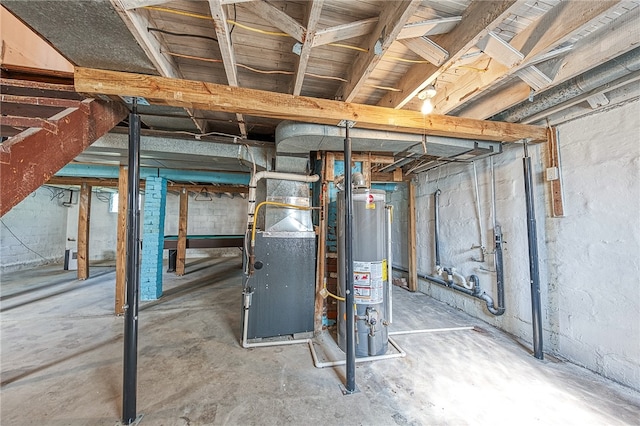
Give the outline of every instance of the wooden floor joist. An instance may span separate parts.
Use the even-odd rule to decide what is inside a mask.
[[[143,97],[152,104],[185,107],[203,110],[245,114],[259,117],[298,121],[321,124],[335,125],[344,120],[356,122],[355,127],[372,129],[453,137],[467,139],[513,142],[525,139],[536,142],[546,141],[547,136],[545,127],[479,120],[440,115],[424,115],[419,112],[358,104],[221,85],[199,81],[176,79],[137,74],[82,68],[75,68],[75,87],[78,92],[87,94],[120,95]]]

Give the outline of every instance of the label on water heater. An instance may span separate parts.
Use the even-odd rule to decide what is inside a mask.
[[[376,262],[364,262],[354,261],[354,298],[356,303],[361,304],[377,304],[383,302],[384,291],[384,282],[383,278],[385,272],[384,261]]]

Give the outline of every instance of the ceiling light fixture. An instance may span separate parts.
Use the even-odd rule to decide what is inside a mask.
[[[436,94],[436,90],[434,85],[430,83],[425,89],[418,93],[418,99],[423,100],[423,102],[421,110],[422,114],[426,115],[431,113],[434,108],[433,104],[431,100]]]

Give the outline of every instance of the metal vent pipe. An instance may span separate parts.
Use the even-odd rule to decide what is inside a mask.
[[[617,57],[565,82],[536,95],[533,102],[524,101],[490,118],[490,120],[508,122],[519,122],[533,115],[560,104],[568,100],[610,83],[631,73],[640,70],[640,46],[630,51]]]

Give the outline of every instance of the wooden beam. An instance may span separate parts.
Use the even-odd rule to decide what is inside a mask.
[[[31,128],[38,128],[54,134],[58,134],[58,127],[56,123],[48,119],[35,117],[28,117],[14,116],[2,115],[0,118],[0,125],[4,126],[22,128],[26,129]]]
[[[318,30],[314,38],[312,47],[315,47],[345,40],[369,34],[373,31],[380,17],[374,17],[359,21]]]
[[[394,41],[408,20],[415,12],[422,2],[421,0],[404,0],[402,1],[395,1],[383,2],[383,8],[375,28],[368,38],[366,46],[368,52],[359,52],[353,62],[348,73],[347,82],[342,84],[334,97],[349,102],[355,98],[359,90],[364,84],[369,76],[373,72],[385,53]]]
[[[321,190],[319,207],[320,207],[318,231],[317,263],[316,270],[316,288],[314,326],[314,331],[319,333],[322,329],[322,314],[326,299],[320,296],[320,292],[324,286],[325,282],[326,266],[326,245],[327,223],[326,221],[328,205],[326,181],[323,179],[320,186]],[[321,160],[322,164],[321,168],[323,177],[325,176],[326,156],[323,156]]]
[[[313,43],[315,36],[317,26],[321,13],[324,0],[313,0],[307,3],[307,14],[305,18],[306,31],[302,45],[301,50],[296,66],[295,75],[293,81],[293,88],[291,92],[295,95],[300,95]]]
[[[459,23],[462,18],[461,16],[455,16],[453,17],[439,18],[406,24],[401,31],[397,38],[399,40],[414,38],[420,38],[424,36],[440,34],[445,33],[450,31]]]
[[[561,173],[560,157],[559,153],[558,134],[557,128],[549,127],[548,131],[549,135],[547,147],[548,153],[548,170],[555,171],[555,176],[552,176],[552,179],[547,178],[550,184],[551,194],[551,208],[553,217],[564,217],[563,197]]]
[[[438,115],[425,116],[416,111],[396,110],[375,106],[356,104],[220,85],[203,82],[172,79],[144,75],[83,68],[76,68],[75,77],[76,90],[85,93],[117,94],[143,97],[153,104],[179,106],[189,106],[205,110],[239,113],[261,117],[334,125],[343,120],[355,121],[357,127],[411,133],[454,137],[468,139],[513,142],[527,138],[533,141],[546,141],[546,127],[485,121]]]
[[[229,86],[234,87],[238,87],[237,68],[234,51],[233,50],[226,15],[221,0],[209,0],[210,11],[213,19],[219,47],[223,63]],[[242,138],[247,138],[247,131],[244,116],[236,112],[236,118],[237,120]]]
[[[142,7],[152,5],[146,3],[158,4],[165,3],[166,1],[130,0],[111,0],[115,10],[117,11],[130,31],[160,74],[166,77],[175,78],[183,78],[182,74],[172,57],[163,53],[163,50],[168,51],[157,38],[152,35],[147,29],[152,26],[147,17],[146,11],[133,12],[131,6],[133,2],[141,5],[133,7]],[[195,113],[192,109],[184,108],[198,130],[204,134],[206,131],[206,121],[195,117]]]
[[[410,39],[400,40],[401,43],[418,55],[423,58],[438,66],[444,63],[449,56],[448,52],[428,38],[412,38]]]
[[[262,19],[286,33],[299,42],[304,42],[307,30],[294,19],[281,10],[273,6],[265,0],[258,0],[253,2],[248,9],[256,16]],[[310,8],[314,7],[312,4]]]
[[[52,177],[55,173],[79,154],[92,143],[111,129],[126,116],[127,110],[121,104],[109,103],[92,99],[88,99],[80,103],[80,108],[70,108],[54,116],[49,120],[57,124],[58,132],[54,134],[42,129],[32,128],[21,133],[0,144],[0,201],[0,217]]]
[[[80,102],[79,100],[57,98],[53,98],[37,96],[18,96],[16,95],[0,94],[0,103],[5,104],[5,103],[16,104],[52,107],[69,108],[74,107],[78,107]]]
[[[408,287],[410,291],[415,292],[418,288],[417,264],[416,241],[416,214],[415,185],[412,181],[408,181],[408,216],[407,220],[408,242],[408,268],[409,272],[408,281]]]
[[[178,233],[176,266],[175,275],[181,276],[185,274],[186,254],[187,231],[188,219],[188,191],[184,187],[180,193],[179,216],[179,220]]]
[[[90,226],[90,216],[92,192],[92,187],[86,183],[83,183],[80,188],[78,222],[77,253],[77,276],[78,280],[84,280],[89,278],[89,260]]]
[[[468,73],[456,81],[451,91],[440,90],[432,100],[436,113],[445,114],[464,103],[470,102],[491,86],[495,85],[511,75],[538,56],[553,49],[581,30],[586,24],[599,17],[620,1],[585,1],[561,2],[532,24],[524,31],[515,35],[508,46],[520,52],[524,57],[512,66],[492,60],[482,73]],[[495,36],[490,40],[502,40]]]
[[[117,234],[116,272],[115,289],[115,305],[114,310],[116,315],[124,315],[126,284],[126,267],[127,227],[127,214],[128,192],[128,168],[125,166],[120,166],[119,170],[118,187],[118,211]]]
[[[573,49],[562,59],[562,65],[554,78],[554,84],[559,84],[584,72],[594,64],[600,64],[608,61],[638,46],[637,24],[640,20],[640,8],[636,8],[628,12],[595,31],[590,37],[584,38],[576,42]],[[478,98],[473,103],[459,111],[460,115],[471,118],[484,119],[493,115],[529,98],[532,89],[524,82],[518,81],[508,87],[495,93],[495,96]],[[597,39],[597,43],[592,41]]]
[[[461,22],[449,33],[434,37],[433,41],[449,53],[449,58],[440,66],[428,63],[416,64],[411,67],[396,86],[401,91],[387,93],[377,105],[395,108],[401,108],[417,95],[425,87],[430,84],[446,70],[490,31],[496,28],[523,0],[494,1],[474,0],[464,12]]]

